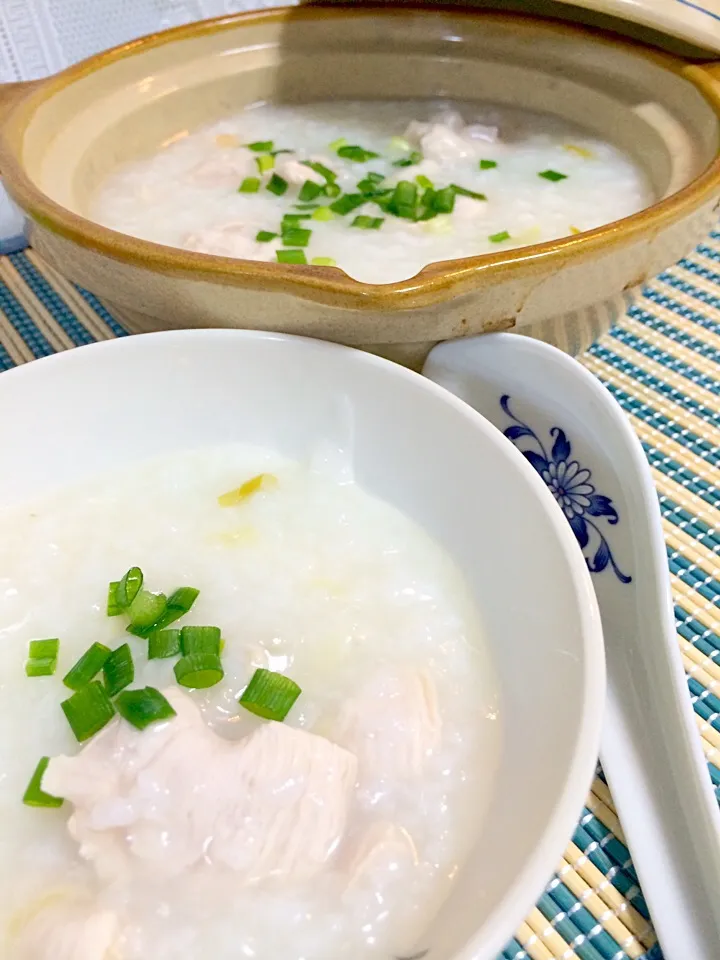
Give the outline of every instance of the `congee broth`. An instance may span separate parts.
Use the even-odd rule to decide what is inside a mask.
[[[643,171],[619,149],[556,117],[502,106],[419,101],[328,102],[297,106],[258,105],[196,131],[176,134],[154,155],[117,169],[103,184],[93,202],[92,215],[100,223],[127,234],[175,247],[228,257],[296,264],[336,265],[361,282],[386,283],[407,279],[432,262],[496,252],[589,230],[641,210],[655,200]]]
[[[353,483],[344,460],[324,454],[296,464],[262,448],[229,445],[168,455],[0,513],[0,701],[3,735],[0,739],[0,954],[18,960],[279,960],[351,960],[402,957],[424,947],[422,933],[445,898],[480,826],[492,779],[500,738],[497,693],[476,610],[455,562],[413,522]]]

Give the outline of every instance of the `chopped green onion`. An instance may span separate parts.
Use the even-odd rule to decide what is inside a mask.
[[[49,757],[43,757],[39,762],[34,772],[23,797],[23,803],[30,806],[49,808],[58,808],[62,806],[64,799],[45,793],[42,789],[42,780],[50,761]]]
[[[273,174],[266,188],[269,191],[277,196],[281,196],[285,194],[288,188],[288,182],[284,179],[276,174]]]
[[[548,169],[540,173],[537,175],[549,181],[554,182],[558,182],[567,179],[567,175],[564,174],[551,169]]]
[[[145,628],[155,625],[167,608],[167,597],[161,593],[156,594],[143,589],[136,596],[128,610],[130,622],[133,627]]]
[[[368,216],[360,215],[355,217],[351,224],[352,227],[356,227],[362,229],[371,229],[376,230],[380,228],[384,222],[384,218],[381,217],[375,218]]]
[[[367,202],[367,198],[359,194],[345,194],[333,202],[330,206],[330,210],[338,214],[343,216],[353,211]]]
[[[109,582],[108,589],[106,611],[108,617],[118,616],[122,613],[123,609],[117,601],[116,591],[119,585],[119,581]]]
[[[134,680],[134,665],[129,644],[125,643],[112,652],[105,662],[103,669],[106,690],[110,697],[114,697]]]
[[[406,167],[419,164],[423,159],[423,154],[416,150],[410,152],[410,154],[406,157],[393,162],[393,167]]]
[[[496,168],[498,165],[496,161],[487,159],[481,159],[479,162],[479,168],[482,170],[487,170]]]
[[[204,689],[215,685],[223,678],[224,674],[220,658],[217,654],[196,654],[181,658],[174,666],[174,671],[177,682],[182,686],[198,689]]]
[[[274,145],[274,141],[257,141],[247,145],[250,150],[261,153],[270,153],[273,149]]]
[[[432,200],[432,209],[438,213],[452,213],[455,202],[455,192],[454,187],[450,186],[443,189],[436,191]]]
[[[329,168],[318,162],[314,161],[301,161],[301,163],[320,175],[323,176],[328,183],[333,183],[337,178],[337,174]]]
[[[57,658],[47,657],[30,659],[26,662],[25,669],[26,676],[32,678],[44,676],[53,676],[57,667]]]
[[[111,701],[104,687],[98,681],[93,681],[76,692],[69,698],[61,703],[61,707],[76,738],[80,742],[84,742],[98,732],[113,718],[115,711]]]
[[[256,177],[248,177],[243,180],[238,189],[238,192],[245,193],[255,193],[259,191],[261,183],[260,179]]]
[[[151,632],[163,629],[183,616],[190,610],[199,594],[199,590],[192,587],[182,587],[175,590],[167,600],[165,609],[156,621],[147,626],[131,625],[127,628],[128,632],[140,637],[147,638]]]
[[[313,181],[309,180],[306,180],[299,191],[298,198],[301,202],[309,202],[313,200],[322,193],[322,187]]]
[[[307,212],[296,213],[295,214],[289,213],[284,214],[282,219],[281,230],[287,229],[291,227],[297,227],[302,225],[303,220],[310,219],[313,213]]]
[[[283,675],[260,668],[256,670],[248,685],[239,700],[240,705],[256,715],[270,720],[283,721],[301,693],[301,688],[291,679]]]
[[[176,715],[175,710],[161,692],[151,686],[146,688],[125,691],[118,696],[116,700],[117,711],[123,718],[138,729],[143,730],[152,723],[168,719]]]
[[[129,569],[120,580],[115,591],[115,602],[123,609],[128,608],[142,587],[143,581],[143,574],[140,568],[136,566]]]
[[[258,232],[255,238],[257,242],[269,242],[277,238],[279,234],[272,232],[263,230]]]
[[[293,205],[297,210],[312,212],[320,207],[320,203],[298,203]]]
[[[342,191],[340,187],[337,183],[333,182],[328,182],[325,186],[323,190],[324,195],[332,199],[338,197]]]
[[[452,184],[451,187],[457,195],[465,196],[480,201],[486,201],[487,199],[486,195],[465,188],[456,184]]]
[[[272,170],[275,164],[275,159],[273,155],[269,154],[262,154],[256,158],[256,164],[261,175],[271,170]]]
[[[77,691],[88,685],[102,669],[111,652],[109,648],[96,641],[81,657],[65,676],[62,681],[69,689]]]
[[[424,175],[418,175],[415,177],[415,181],[422,189],[434,189],[434,185],[430,179]]]
[[[29,642],[29,658],[32,659],[52,658],[57,659],[59,652],[59,645],[60,641],[56,638],[51,639],[33,640]]]
[[[348,143],[347,138],[341,137],[332,142],[328,145],[330,150],[337,151]]]
[[[174,656],[179,655],[181,651],[180,629],[165,629],[151,632],[148,639],[148,659],[155,659],[168,658]]]
[[[329,206],[322,206],[313,212],[312,219],[322,222],[333,220],[335,215]]]
[[[411,144],[405,139],[398,136],[393,136],[389,142],[389,146],[393,149],[399,150],[407,152],[411,150]]]
[[[272,156],[275,157],[282,154],[290,154],[296,152],[291,149],[284,148],[282,149],[275,149],[271,151]]]
[[[389,208],[396,216],[407,219],[415,219],[416,213],[418,189],[416,184],[410,181],[400,181],[396,186],[390,201]]]
[[[336,266],[336,262],[333,258],[327,257],[315,257],[311,259],[311,264],[317,266],[325,266],[332,267]]]
[[[510,233],[506,231],[502,231],[488,237],[489,241],[493,243],[499,243],[510,239]]]
[[[276,253],[277,262],[282,263],[300,265],[304,265],[308,263],[304,252],[300,249],[290,249],[288,250],[278,250]]]
[[[312,230],[295,227],[288,227],[283,230],[282,237],[283,244],[288,247],[306,247],[311,237]]]
[[[357,185],[357,189],[362,193],[366,195],[371,195],[378,192],[379,184],[386,178],[382,174],[375,172],[369,172]]]
[[[220,651],[221,633],[220,628],[212,626],[184,626],[181,631],[181,651],[184,656],[211,654],[218,655]]]
[[[355,162],[364,163],[379,157],[378,153],[371,151],[357,145],[343,145],[338,148],[336,152],[339,157]]]

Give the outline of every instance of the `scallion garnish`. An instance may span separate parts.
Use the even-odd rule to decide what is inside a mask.
[[[367,202],[367,198],[358,193],[356,194],[349,193],[341,196],[332,203],[328,209],[342,216],[346,215],[361,206]]]
[[[438,213],[452,213],[454,207],[456,194],[453,187],[449,186],[440,190],[435,191],[432,200],[432,209]]]
[[[42,780],[50,761],[49,757],[43,757],[39,762],[34,772],[23,797],[23,803],[30,806],[49,808],[58,808],[62,806],[64,799],[45,793],[42,789]]]
[[[548,169],[544,171],[539,173],[538,176],[552,182],[558,182],[567,179],[567,175],[559,172],[552,169]]]
[[[238,192],[245,193],[255,193],[259,191],[261,183],[260,179],[256,177],[248,177],[243,180],[238,189]]]
[[[496,161],[487,159],[481,159],[479,162],[479,168],[482,170],[487,170],[496,168],[498,165]]]
[[[427,176],[423,175],[417,175],[415,178],[415,182],[424,190],[430,189],[430,190],[434,189],[434,184]]]
[[[119,581],[114,581],[109,583],[108,587],[107,604],[106,606],[107,616],[112,617],[120,615],[123,611],[123,609],[120,605],[117,600],[116,592],[119,585]]]
[[[274,168],[275,162],[275,157],[271,154],[262,154],[256,158],[256,164],[260,174],[264,174]]]
[[[378,158],[379,154],[357,145],[342,145],[336,151],[338,156],[342,158],[353,162],[364,163],[370,160]]]
[[[240,705],[256,715],[266,719],[280,722],[284,720],[300,694],[302,689],[291,679],[282,674],[273,672],[261,668],[256,670],[248,685],[239,700]]]
[[[287,213],[283,215],[281,229],[284,230],[290,227],[294,227],[301,226],[303,221],[303,220],[312,218],[312,213],[308,212],[304,212],[300,213]]]
[[[163,629],[177,620],[190,610],[199,594],[199,590],[191,587],[182,587],[174,591],[167,600],[165,608],[155,622],[145,627],[131,625],[127,628],[128,632],[140,637],[148,637],[151,632]]]
[[[181,651],[184,656],[211,654],[220,655],[221,632],[220,628],[212,626],[184,626],[181,631]]]
[[[339,196],[342,192],[340,187],[337,183],[333,182],[329,182],[324,186],[323,191],[324,195],[330,198],[335,198]]]
[[[260,153],[270,153],[273,149],[274,145],[274,141],[257,141],[247,145],[248,149]]]
[[[301,163],[320,175],[323,176],[328,183],[334,182],[337,178],[337,174],[329,168],[321,163],[314,161],[301,161]]]
[[[131,627],[146,628],[155,625],[167,608],[167,597],[161,593],[156,594],[143,589],[138,593],[128,609]]]
[[[313,210],[320,208],[320,203],[299,203],[292,205],[298,210],[303,211],[307,211],[309,216]]]
[[[401,218],[414,220],[416,216],[418,189],[416,184],[410,181],[400,181],[396,186],[389,203],[389,208],[392,213]]]
[[[392,163],[394,167],[407,167],[421,163],[423,159],[423,154],[416,150],[410,152],[407,157],[400,159]]]
[[[142,587],[143,581],[143,574],[140,568],[136,566],[129,569],[119,581],[115,591],[115,602],[123,609],[128,608]]]
[[[71,690],[79,691],[90,683],[102,669],[111,652],[109,648],[96,641],[80,658],[63,679],[63,683]]]
[[[486,201],[487,199],[486,195],[465,188],[456,184],[452,184],[451,187],[457,195],[465,196],[480,201]]]
[[[281,196],[285,194],[288,188],[288,182],[283,178],[274,173],[267,185],[266,189],[270,192],[277,196]]]
[[[180,629],[164,629],[151,632],[148,638],[148,659],[161,659],[179,655],[181,651]]]
[[[310,180],[306,180],[299,191],[298,200],[304,203],[311,202],[323,192],[323,187]]]
[[[290,247],[304,247],[308,245],[312,232],[312,230],[289,226],[283,229],[282,236],[282,241],[285,246]]]
[[[175,710],[161,692],[151,686],[140,689],[125,691],[118,696],[116,700],[117,711],[123,718],[138,729],[143,730],[148,726],[153,723],[169,719],[177,714]]]
[[[380,228],[384,222],[384,218],[380,217],[375,218],[373,217],[363,215],[359,215],[354,218],[351,224],[352,227],[356,227],[362,229],[376,230]]]
[[[276,253],[277,262],[288,264],[303,265],[307,264],[307,260],[304,251],[300,249],[290,249],[286,250],[278,250]]]
[[[315,257],[311,259],[311,264],[317,266],[325,266],[332,267],[336,266],[336,262],[333,258],[327,257]]]
[[[385,179],[383,174],[375,172],[369,172],[364,178],[357,183],[357,188],[363,195],[372,195],[378,192],[379,184]]]
[[[279,234],[269,231],[262,230],[257,233],[256,238],[255,238],[257,242],[269,242],[277,238]]]
[[[330,150],[336,151],[349,143],[345,137],[341,137],[331,142],[328,146]]]
[[[39,640],[32,640],[29,644],[29,655],[25,667],[26,676],[31,677],[50,676],[54,674],[56,669],[59,649],[59,638]]]
[[[174,671],[177,682],[186,687],[202,689],[216,685],[223,678],[224,674],[220,658],[217,654],[196,654],[181,658],[174,666]]]
[[[76,738],[79,742],[83,742],[98,732],[113,718],[115,711],[111,701],[104,687],[98,681],[94,681],[81,688],[69,698],[61,703],[61,707]]]
[[[330,221],[335,218],[335,215],[329,206],[322,206],[313,212],[312,219],[322,222]]]
[[[502,231],[488,237],[489,241],[493,243],[500,243],[510,239],[510,233],[507,231]]]
[[[134,665],[129,644],[125,643],[112,652],[103,665],[103,671],[106,689],[109,696],[114,697],[134,680]]]

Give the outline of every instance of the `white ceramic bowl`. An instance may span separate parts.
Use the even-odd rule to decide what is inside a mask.
[[[480,835],[451,896],[417,947],[429,948],[428,960],[493,960],[540,895],[567,843],[589,788],[597,756],[604,691],[604,663],[600,620],[589,575],[568,525],[538,475],[501,433],[463,402],[423,377],[372,355],[320,341],[244,331],[201,330],[153,334],[87,346],[32,363],[0,376],[0,439],[4,468],[0,473],[0,503],[7,505],[125,464],[176,449],[236,441],[264,444],[299,459],[327,430],[338,401],[353,414],[356,475],[361,485],[414,518],[450,551],[466,575],[483,618],[501,688],[502,754]]]

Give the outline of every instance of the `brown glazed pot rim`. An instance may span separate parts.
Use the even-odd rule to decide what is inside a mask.
[[[193,252],[146,241],[106,228],[66,209],[45,195],[25,172],[20,157],[23,134],[37,108],[59,90],[115,62],[165,44],[264,22],[337,18],[371,16],[400,16],[428,9],[417,4],[377,5],[298,6],[246,12],[173,28],[112,48],[35,84],[7,114],[0,137],[0,167],[12,197],[31,218],[48,231],[103,256],[164,275],[271,292],[281,292],[309,301],[350,309],[364,309],[387,312],[429,306],[472,291],[482,284],[486,274],[502,280],[527,271],[544,273],[560,268],[570,260],[582,261],[648,234],[652,237],[720,193],[720,153],[700,176],[676,193],[631,216],[578,235],[498,253],[432,263],[410,279],[389,284],[370,284],[356,281],[337,268],[287,265],[229,258]],[[720,117],[720,68],[714,64],[697,65],[606,31],[529,15],[434,5],[432,9],[459,17],[491,19],[496,22],[530,22],[564,35],[584,36],[654,61],[694,84]]]

